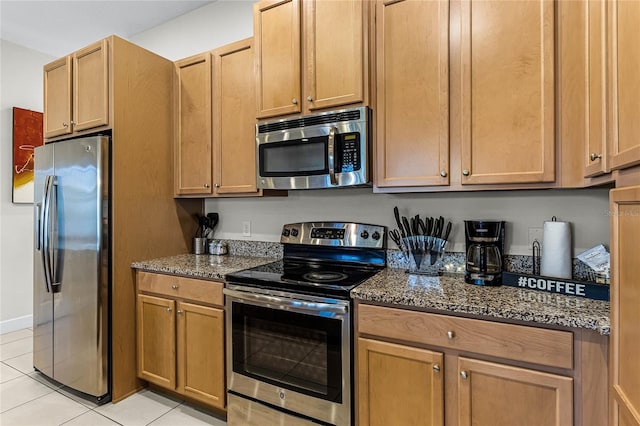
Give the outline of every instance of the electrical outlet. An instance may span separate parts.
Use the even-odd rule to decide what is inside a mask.
[[[249,221],[243,221],[242,224],[242,235],[245,237],[250,237],[251,235],[251,222]]]
[[[528,244],[530,247],[533,243],[535,239],[536,240],[541,244],[542,244],[543,234],[543,229],[541,228],[529,228],[528,231]]]

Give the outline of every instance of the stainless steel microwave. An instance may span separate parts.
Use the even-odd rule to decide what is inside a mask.
[[[260,123],[256,127],[258,188],[269,189],[308,189],[341,187],[363,185],[370,183],[370,110],[366,107],[360,107]]]

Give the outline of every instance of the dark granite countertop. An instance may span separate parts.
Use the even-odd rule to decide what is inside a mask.
[[[610,331],[609,302],[505,286],[495,287],[476,286],[465,283],[462,275],[452,274],[439,277],[430,277],[406,274],[403,269],[386,268],[350,292],[355,300],[395,306],[400,308],[429,310],[454,315],[458,314],[527,322],[540,325],[560,326],[595,330],[601,334],[608,335]],[[222,256],[186,254],[132,263],[132,267],[139,270],[223,281],[226,274],[272,262],[276,258],[230,255]]]
[[[135,262],[130,266],[139,270],[177,275],[198,278],[224,280],[225,275],[231,273],[250,268],[271,262],[278,259],[272,258],[243,256],[231,255],[218,256],[214,255],[204,255],[184,254],[145,261]]]
[[[386,304],[408,309],[423,309],[433,311],[440,311],[445,314],[458,314],[480,316],[499,319],[523,321],[541,325],[561,326],[594,330],[604,335],[610,334],[609,302],[506,286],[492,287],[477,286],[465,283],[463,275],[453,274],[437,277],[431,277],[406,274],[404,270],[387,268],[351,291],[351,296],[358,301]]]

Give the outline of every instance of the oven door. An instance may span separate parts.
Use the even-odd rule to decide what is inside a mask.
[[[351,423],[351,338],[348,301],[302,295],[244,287],[230,284],[225,290],[227,319],[227,355],[228,389],[238,394],[278,407],[335,425],[347,425]]]

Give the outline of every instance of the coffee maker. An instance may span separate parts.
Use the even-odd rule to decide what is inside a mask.
[[[501,285],[503,266],[505,221],[466,220],[465,225],[466,255],[466,262],[465,281],[472,284],[492,286]]]

